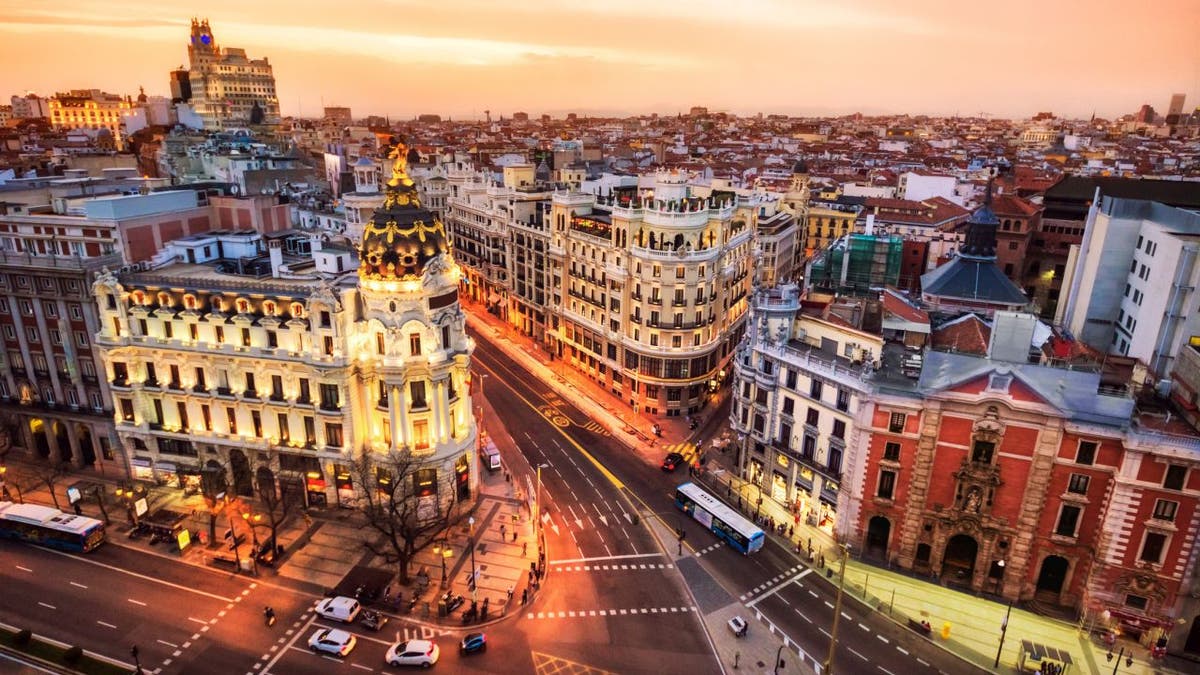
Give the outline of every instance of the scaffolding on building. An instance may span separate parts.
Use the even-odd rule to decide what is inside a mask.
[[[811,260],[807,278],[811,288],[842,295],[871,296],[873,290],[889,285],[898,286],[902,260],[903,240],[896,235],[880,235],[852,234],[838,239]]]

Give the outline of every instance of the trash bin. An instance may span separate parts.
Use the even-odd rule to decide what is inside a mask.
[[[438,617],[446,617],[448,613],[447,604],[445,600],[439,600],[438,605]]]

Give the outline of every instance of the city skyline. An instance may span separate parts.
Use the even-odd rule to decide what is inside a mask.
[[[803,115],[882,114],[979,115],[1020,118],[1046,109],[1064,117],[1113,116],[1134,113],[1144,102],[1164,111],[1172,93],[1182,92],[1194,103],[1200,74],[1200,53],[1190,47],[1188,28],[1200,20],[1200,6],[1184,1],[1168,2],[1152,15],[1126,13],[1116,1],[1043,5],[1024,1],[1001,17],[944,0],[926,0],[901,12],[888,3],[860,0],[833,9],[768,0],[743,5],[739,14],[718,15],[721,4],[616,0],[601,7],[565,6],[544,0],[503,8],[472,0],[458,0],[431,8],[406,1],[329,7],[309,1],[290,4],[287,16],[274,1],[245,6],[222,0],[197,8],[183,5],[164,15],[160,6],[137,0],[113,8],[88,0],[53,7],[9,10],[0,22],[0,57],[8,66],[9,90],[47,95],[74,88],[98,88],[122,94],[168,94],[168,71],[185,63],[189,20],[208,18],[219,45],[245,49],[250,58],[269,58],[274,67],[283,115],[319,116],[322,106],[349,105],[358,117],[373,114],[403,118],[426,112],[461,118],[527,113],[629,115],[653,112],[672,114],[696,105],[746,115],[759,112]],[[44,48],[53,39],[70,39],[73,49]]]

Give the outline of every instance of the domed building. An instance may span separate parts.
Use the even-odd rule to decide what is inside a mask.
[[[401,143],[392,151],[392,178],[387,182],[383,206],[363,225],[358,276],[360,319],[355,322],[349,353],[356,362],[356,392],[363,416],[364,450],[374,453],[382,470],[390,465],[410,467],[421,474],[413,482],[424,497],[436,494],[441,505],[468,498],[478,478],[472,452],[477,439],[469,392],[469,366],[473,344],[465,333],[465,315],[458,302],[459,269],[453,261],[444,226],[435,213],[421,206],[418,192],[407,173],[407,149]]]
[[[113,391],[116,429],[131,479],[184,491],[261,498],[263,493],[301,495],[305,506],[352,505],[381,494],[391,496],[393,517],[434,526],[448,517],[452,507],[471,498],[478,480],[475,462],[476,428],[470,399],[469,368],[473,344],[465,333],[465,317],[458,300],[460,273],[440,219],[423,205],[406,171],[407,153],[400,144],[379,208],[363,223],[358,271],[312,273],[304,257],[283,253],[299,249],[296,233],[270,237],[251,231],[206,233],[169,244],[160,257],[173,262],[148,270],[104,271],[93,286],[102,320],[96,343]],[[352,270],[351,254],[313,247],[313,256],[342,257],[317,269]]]

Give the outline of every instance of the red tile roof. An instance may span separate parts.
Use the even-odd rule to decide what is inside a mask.
[[[973,313],[964,316],[942,325],[932,331],[932,344],[935,349],[942,349],[981,355],[986,355],[990,341],[991,329],[989,325]]]

